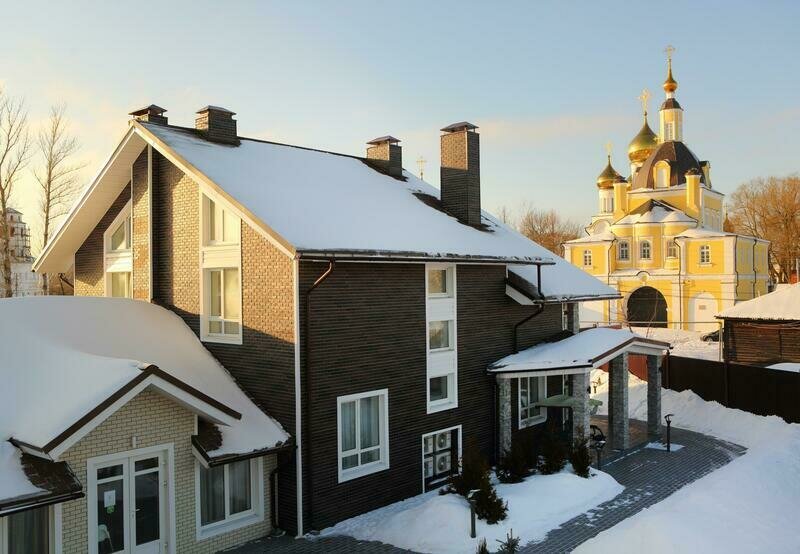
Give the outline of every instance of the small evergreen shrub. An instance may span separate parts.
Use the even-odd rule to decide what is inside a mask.
[[[478,543],[476,551],[476,554],[490,554],[485,538],[481,538]]]
[[[466,498],[471,490],[479,489],[484,479],[488,479],[490,469],[488,463],[477,448],[468,446],[461,460],[461,472],[449,477],[448,486],[444,489],[444,493],[456,493]]]
[[[504,451],[504,452],[496,471],[499,480],[504,483],[516,483],[520,482],[531,473],[532,466],[530,463],[530,457],[525,450],[526,446],[524,441],[516,439],[512,441],[511,449]]]
[[[541,457],[539,464],[539,469],[540,473],[547,475],[560,472],[565,466],[567,458],[567,450],[563,442],[558,435],[557,429],[552,424],[547,426],[541,437],[540,453]]]
[[[497,554],[515,554],[519,551],[520,537],[513,537],[513,528],[507,535],[506,539],[504,541],[496,540],[500,545],[499,549],[497,550]]]
[[[480,519],[484,520],[489,524],[495,524],[507,517],[507,504],[498,496],[496,491],[490,480],[488,472],[482,482],[474,499],[476,516]]]
[[[579,439],[574,441],[570,455],[570,462],[576,475],[587,479],[590,475],[590,470],[592,459],[588,446],[588,440],[585,438]]]

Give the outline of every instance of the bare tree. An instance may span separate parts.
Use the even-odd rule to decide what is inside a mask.
[[[736,232],[754,236],[771,241],[769,265],[770,275],[775,282],[788,282],[795,261],[800,257],[800,176],[795,174],[787,177],[775,177],[759,178],[740,185],[732,195],[728,210],[730,222]]]
[[[9,97],[4,91],[0,89],[0,251],[2,279],[0,286],[0,296],[9,297],[13,294],[11,267],[12,258],[11,245],[11,233],[8,221],[8,209],[14,186],[29,159],[30,143],[27,127],[27,114],[23,101]]]
[[[563,243],[567,241],[581,236],[583,230],[580,224],[570,220],[562,218],[556,210],[539,210],[528,207],[523,212],[518,223],[518,229],[523,235],[558,255],[563,255]]]
[[[66,106],[62,104],[51,108],[50,115],[47,124],[38,135],[38,148],[42,158],[43,166],[34,174],[41,188],[40,206],[42,222],[41,247],[46,245],[56,221],[66,214],[74,199],[77,192],[77,178],[82,165],[72,163],[71,160],[79,148],[76,138],[69,134],[65,116]],[[42,276],[42,291],[46,294],[48,290],[47,275]]]

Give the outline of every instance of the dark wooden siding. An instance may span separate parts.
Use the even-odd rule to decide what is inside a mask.
[[[474,444],[491,458],[493,450],[494,381],[485,373],[489,364],[513,351],[513,326],[534,309],[519,305],[505,295],[505,268],[501,266],[459,265],[457,269],[458,365],[459,408],[426,415],[426,362],[424,265],[420,264],[340,263],[311,296],[310,339],[310,389],[304,393],[304,439],[305,503],[307,528],[323,528],[338,521],[422,492],[421,439],[422,434],[461,424],[464,444]],[[338,396],[385,388],[389,390],[390,469],[338,484],[336,410]],[[561,330],[561,305],[553,305],[520,329],[520,345],[524,348]],[[325,263],[300,262],[301,318],[304,322],[305,292],[327,267]]]
[[[723,332],[725,360],[749,364],[770,364],[780,362],[800,362],[800,322],[781,322],[733,320],[729,319],[725,321]]]

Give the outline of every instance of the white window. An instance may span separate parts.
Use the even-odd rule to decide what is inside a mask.
[[[131,206],[130,201],[120,212],[104,233],[104,252],[105,290],[106,296],[128,298],[132,298],[132,258],[131,225]]]
[[[592,265],[592,254],[591,250],[584,250],[583,255],[583,265],[586,267],[591,267]]]
[[[338,460],[338,469],[339,483],[383,470],[389,468],[388,431],[388,389],[345,396],[337,398]]]
[[[50,554],[54,552],[56,539],[54,531],[54,525],[53,508],[46,506],[23,511],[0,518],[0,554]]]
[[[670,174],[670,170],[669,165],[665,162],[660,162],[655,169],[655,174],[656,188],[667,188],[669,184]]]
[[[428,413],[457,407],[457,366],[456,305],[456,267],[451,264],[426,264],[427,373],[427,399]]]
[[[707,245],[700,245],[699,250],[700,264],[711,264],[710,251],[710,246],[706,244]]]
[[[263,483],[261,458],[233,462],[219,466],[205,468],[196,461],[197,519],[198,538],[204,538],[245,526],[263,520]]]
[[[239,269],[235,268],[205,269],[206,277],[207,305],[206,332],[207,338],[238,338],[241,334],[241,295]]]
[[[620,241],[618,247],[618,256],[619,260],[628,261],[630,256],[629,249],[629,241]]]
[[[671,141],[675,140],[675,122],[665,122],[665,141]]]
[[[534,405],[542,401],[547,397],[546,390],[546,377],[524,377],[519,379],[519,428],[526,427],[544,422],[547,418],[547,408]]]
[[[202,230],[201,259],[202,263],[201,280],[202,309],[201,334],[203,341],[242,344],[242,289],[240,232],[241,221],[231,210],[222,207],[221,200],[215,200],[201,193],[201,220]]]
[[[640,243],[640,258],[643,260],[652,260],[652,251],[651,242],[648,240],[642,240]]]
[[[206,215],[204,225],[205,244],[210,245],[221,245],[238,244],[240,239],[240,234],[241,220],[236,216],[216,202],[207,196],[204,196],[205,209],[204,210]]]

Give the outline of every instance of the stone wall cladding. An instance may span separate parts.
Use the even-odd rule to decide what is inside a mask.
[[[132,169],[131,191],[132,205],[132,216],[131,235],[133,264],[132,285],[133,299],[150,300],[150,203],[150,193],[148,179],[148,150],[147,146],[134,163]]]
[[[629,363],[628,352],[623,353],[610,361],[609,404],[609,415],[611,432],[614,449],[628,449],[630,445],[629,418],[628,414],[629,380]]]
[[[87,460],[94,457],[131,451],[131,436],[137,436],[137,448],[172,444],[174,448],[174,474],[176,534],[174,538],[177,552],[212,553],[263,536],[269,532],[269,474],[274,466],[274,456],[264,458],[264,495],[265,517],[261,522],[198,542],[196,538],[195,459],[191,450],[191,438],[194,428],[194,414],[154,391],[145,389],[61,456],[68,463],[82,483],[87,497],[62,504],[62,537],[64,554],[78,554],[87,552],[88,529],[87,510],[88,499],[87,480]]]
[[[75,281],[74,295],[79,296],[105,296],[103,236],[108,227],[131,198],[131,188],[129,183],[122,191],[107,212],[101,219],[75,254]]]
[[[662,356],[648,355],[646,357],[648,383],[647,396],[648,437],[652,439],[661,439],[661,372],[660,370],[663,358]]]

